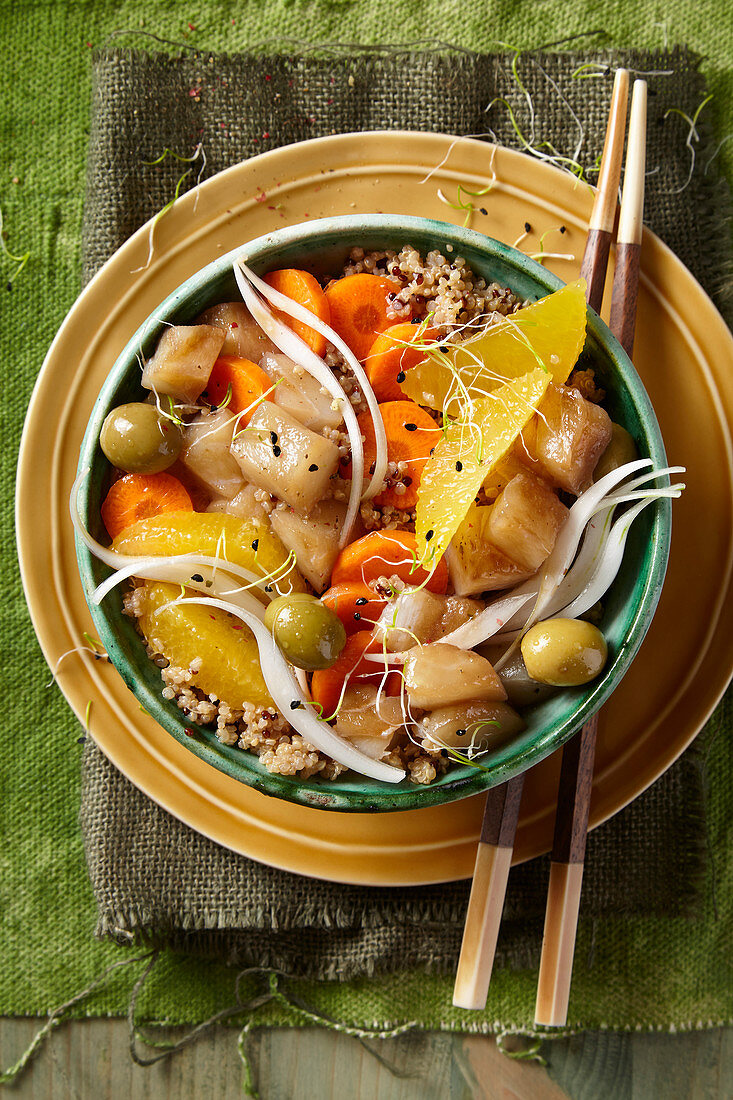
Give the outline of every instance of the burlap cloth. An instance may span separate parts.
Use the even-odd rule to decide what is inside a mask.
[[[267,148],[337,132],[397,128],[487,135],[490,126],[500,143],[522,147],[505,110],[485,111],[496,95],[507,98],[526,136],[531,130],[525,96],[511,74],[507,58],[456,51],[362,51],[351,49],[300,54],[168,57],[116,51],[96,55],[83,252],[86,278],[136,229],[170,200],[182,169],[175,160],[145,167],[166,148],[188,153],[204,141],[207,176]],[[455,966],[468,896],[467,882],[408,889],[367,889],[310,880],[269,868],[227,851],[178,822],[136,790],[88,740],[84,756],[81,818],[89,870],[98,906],[98,933],[126,942],[143,940],[225,959],[237,964],[275,966],[297,976],[343,979],[408,966],[448,971]],[[576,154],[591,176],[603,143],[611,78],[573,79],[572,74],[589,60],[612,67],[620,62],[649,76],[649,126],[646,222],[670,245],[711,294],[717,297],[728,260],[727,235],[720,232],[728,197],[714,173],[690,172],[687,124],[671,107],[691,116],[706,94],[695,57],[682,49],[663,53],[523,55],[518,72],[534,106],[536,144],[547,140],[563,154]],[[615,915],[694,916],[705,855],[702,789],[696,756],[689,752],[648,792],[589,838],[581,919]],[[496,965],[522,967],[537,961],[548,865],[544,858],[512,871]],[[707,160],[713,147],[703,119],[695,155]]]

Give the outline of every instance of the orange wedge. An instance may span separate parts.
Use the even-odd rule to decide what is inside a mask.
[[[586,323],[585,279],[569,284],[543,299],[523,308],[489,328],[475,339],[456,345],[446,345],[446,351],[437,354],[426,351],[427,359],[409,370],[400,386],[404,395],[420,404],[445,412],[457,418],[465,408],[466,398],[481,399],[502,385],[539,367],[548,372],[549,380],[562,384],[566,381],[585,343]]]
[[[507,452],[534,413],[550,382],[552,376],[539,366],[497,390],[492,395],[473,402],[471,417],[450,423],[423,469],[417,498],[416,531],[418,560],[427,567],[441,558],[466,515],[486,477]]]

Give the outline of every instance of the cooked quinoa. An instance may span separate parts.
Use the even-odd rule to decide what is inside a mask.
[[[365,272],[389,276],[401,283],[401,289],[390,297],[388,312],[395,324],[410,318],[416,323],[428,318],[446,340],[459,340],[517,310],[523,303],[510,290],[476,276],[462,257],[448,259],[436,250],[423,257],[409,244],[398,252],[352,249],[342,275]],[[306,779],[316,776],[331,781],[346,769],[307,743],[275,708],[246,704],[238,709],[198,688],[196,678],[203,661],[196,657],[187,668],[172,666],[164,656],[148,645],[148,654],[161,671],[164,699],[174,702],[192,724],[213,728],[220,743],[256,754],[265,768],[272,773]],[[404,728],[395,734],[385,761],[405,770],[413,783],[428,784],[446,772],[450,762],[447,751],[416,744]],[[370,500],[361,504],[360,517],[365,531],[388,529],[414,531],[416,511],[392,505],[377,506]],[[323,358],[334,373],[358,416],[368,408],[354,374],[341,353],[330,343]],[[382,490],[391,489],[398,498],[406,491],[407,462],[389,462]],[[321,434],[337,446],[341,465],[350,463],[349,435],[345,430],[326,428]],[[328,495],[339,502],[348,500],[350,483],[337,471],[330,480]],[[138,588],[132,587],[124,599],[124,612],[138,623],[142,611]],[[259,487],[253,498],[266,514],[288,507]],[[374,589],[385,594],[400,591],[404,583],[397,578],[384,576],[374,582]],[[442,425],[440,412],[427,411]],[[592,386],[592,379],[584,382],[584,389]]]
[[[365,251],[358,247],[351,250],[349,262],[344,267],[344,276],[363,272],[391,276],[404,284],[392,303],[396,324],[404,317],[403,308],[411,303],[414,319],[421,320],[430,312],[433,326],[446,328],[446,335],[467,326],[483,327],[515,311],[523,303],[512,291],[495,283],[487,284],[482,277],[476,276],[462,257],[448,259],[438,251],[431,251],[423,258],[414,247],[406,245],[398,253],[391,251]]]

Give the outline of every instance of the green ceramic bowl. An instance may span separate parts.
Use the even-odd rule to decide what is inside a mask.
[[[608,642],[610,657],[603,676],[584,688],[567,689],[525,712],[527,730],[481,759],[482,768],[456,766],[429,787],[384,784],[348,773],[333,782],[289,778],[268,773],[253,754],[222,745],[211,731],[200,729],[192,739],[179,709],[161,697],[162,682],[130,620],[122,614],[122,592],[117,588],[99,607],[89,605],[96,627],[114,665],[142,706],[181,744],[222,772],[273,796],[302,804],[345,811],[389,811],[429,806],[469,796],[508,779],[535,764],[562,745],[607,698],[620,681],[641,644],[659,598],[667,562],[670,534],[670,501],[662,501],[647,508],[631,530],[621,570],[607,596],[602,627]],[[397,249],[409,242],[424,254],[435,248],[449,256],[463,256],[475,272],[509,287],[523,298],[535,300],[563,285],[560,280],[521,252],[466,228],[415,217],[368,215],[331,218],[286,228],[259,238],[216,260],[185,282],[157,308],[124,349],[106,381],[94,407],[81,450],[80,468],[92,467],[79,495],[84,523],[96,538],[107,541],[99,514],[108,466],[98,442],[101,425],[110,408],[142,397],[137,354],[150,355],[166,323],[190,323],[205,308],[217,302],[240,299],[232,273],[232,260],[239,254],[260,274],[279,267],[302,266],[320,275],[337,275],[351,247],[357,244],[368,249]],[[607,393],[605,405],[612,418],[632,433],[641,457],[650,457],[656,466],[666,465],[663,443],[651,403],[629,358],[598,316],[589,310],[585,356]],[[110,571],[77,542],[79,568],[87,597]]]

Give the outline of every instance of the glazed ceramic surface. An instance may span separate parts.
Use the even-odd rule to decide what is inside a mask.
[[[103,269],[74,307],[51,349],[30,408],[19,472],[19,545],[25,585],[36,629],[51,665],[91,626],[78,580],[67,503],[82,438],[97,396],[117,357],[151,311],[185,279],[234,245],[311,217],[376,211],[451,219],[437,192],[454,195],[458,182],[476,191],[493,171],[496,178],[486,215],[474,214],[472,226],[511,244],[529,220],[533,229],[521,247],[534,252],[542,235],[565,256],[547,263],[565,281],[577,276],[592,195],[568,176],[515,153],[441,135],[392,133],[337,137],[279,150],[227,171],[182,200],[156,225],[154,257],[148,266],[148,228],[133,237]],[[645,234],[635,361],[660,421],[670,461],[688,465],[688,492],[675,504],[670,568],[658,612],[637,658],[601,713],[591,822],[596,825],[644,789],[687,746],[725,687],[733,660],[724,611],[730,604],[731,512],[730,431],[733,376],[730,334],[699,286],[659,241]],[[345,881],[389,884],[437,881],[470,875],[482,810],[481,797],[400,813],[340,815],[337,831],[332,814],[267,797],[193,754],[141,711],[113,668],[82,658],[64,663],[58,681],[81,719],[91,698],[91,731],[103,749],[132,780],[168,810],[217,841],[260,860],[308,874]],[[551,841],[558,762],[554,754],[528,773],[515,855],[521,861],[547,848]],[[680,609],[688,602],[691,576],[695,584],[695,611],[680,630]]]
[[[185,746],[213,766],[265,793],[310,805],[346,811],[386,811],[417,808],[465,797],[505,780],[536,763],[560,746],[618,685],[640,645],[661,592],[669,545],[670,503],[666,499],[648,508],[633,529],[618,577],[604,602],[603,630],[612,654],[602,676],[583,689],[565,690],[523,712],[528,728],[508,743],[482,756],[481,767],[455,765],[428,787],[405,781],[394,786],[348,772],[334,781],[301,780],[268,772],[254,755],[220,743],[211,729],[194,729],[174,703],[163,700],[160,671],[146,656],[144,644],[122,610],[123,586],[111,593],[100,606],[89,604],[97,631],[113,663],[147,712]],[[148,358],[168,324],[191,324],[204,309],[216,303],[240,299],[231,268],[238,254],[262,274],[273,269],[305,266],[323,279],[339,274],[354,242],[368,250],[399,249],[408,242],[424,254],[436,249],[446,255],[462,256],[486,280],[508,286],[522,299],[535,300],[562,285],[559,279],[522,253],[476,232],[433,220],[379,215],[353,215],[309,222],[270,233],[213,262],[177,289],[141,326],[118,359],[98,398],[82,445],[79,470],[90,469],[92,474],[80,493],[82,521],[104,542],[99,516],[110,467],[98,444],[101,425],[111,408],[142,398],[139,361]],[[631,432],[641,457],[650,457],[658,468],[666,464],[660,431],[650,403],[634,367],[603,322],[589,312],[584,361],[595,369],[610,414]],[[87,598],[110,572],[80,542],[77,550]]]

